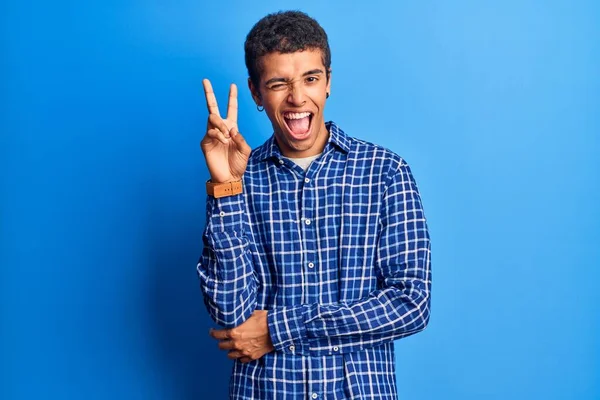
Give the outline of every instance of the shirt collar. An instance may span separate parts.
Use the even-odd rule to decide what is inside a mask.
[[[329,133],[329,137],[324,151],[326,151],[329,146],[334,146],[346,153],[350,150],[350,138],[332,121],[330,121],[325,124]],[[256,150],[257,152],[256,156],[261,161],[272,158],[280,159],[282,155],[273,134],[264,144]]]

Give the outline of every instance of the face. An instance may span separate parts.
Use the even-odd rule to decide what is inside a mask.
[[[263,106],[272,124],[277,142],[284,156],[295,158],[308,157],[322,152],[328,139],[328,133],[326,129],[323,114],[327,95],[330,91],[330,82],[327,78],[320,50],[306,50],[288,54],[270,53],[260,58],[262,70],[258,89],[249,79],[249,86],[256,104]]]

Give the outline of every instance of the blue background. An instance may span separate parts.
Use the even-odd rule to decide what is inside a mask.
[[[207,171],[198,144],[204,133],[206,117],[201,78],[210,77],[223,107],[230,81],[240,85],[240,128],[254,148],[271,134],[269,121],[256,111],[246,87],[242,42],[252,25],[267,12],[298,7],[318,19],[328,32],[333,53],[332,95],[325,114],[350,134],[389,147],[409,161],[421,190],[432,235],[434,277],[432,319],[426,331],[397,343],[398,382],[402,399],[600,399],[599,221],[600,185],[598,160],[600,116],[600,6],[595,1],[374,1],[364,2],[280,1],[247,2],[213,1],[6,1],[0,5],[1,53],[0,184],[0,399],[226,399],[230,363],[206,334],[212,324],[202,304],[195,268],[201,249]]]

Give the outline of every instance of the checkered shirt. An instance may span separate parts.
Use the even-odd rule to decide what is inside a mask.
[[[245,321],[255,309],[268,310],[268,327],[275,350],[250,363],[234,362],[230,384],[230,399],[397,399],[394,358],[394,340],[413,334],[425,328],[429,320],[431,279],[430,258],[430,241],[420,196],[410,168],[402,158],[385,148],[348,136],[332,121],[326,124],[330,135],[324,151],[306,171],[282,155],[273,137],[252,152],[243,179],[244,194],[218,199],[207,196],[207,223],[203,238],[204,248],[197,267],[205,303],[211,317],[222,327],[235,327]]]

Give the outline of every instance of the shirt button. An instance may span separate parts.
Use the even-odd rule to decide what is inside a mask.
[[[279,161],[280,166],[281,165],[285,164],[284,163],[284,162],[281,158]]]
[[[308,265],[309,268],[313,268],[314,267],[314,263],[310,262]]]
[[[335,347],[334,345],[333,350],[337,352],[339,349],[336,345]]]
[[[313,398],[311,399],[316,399],[318,398],[318,394],[316,393],[312,393],[311,397]]]
[[[292,346],[289,346],[289,350],[292,352],[296,351],[295,350],[295,346],[294,345],[290,345]]]
[[[310,179],[309,178],[305,178],[304,182],[305,180],[305,183],[309,183],[310,181]]]
[[[306,225],[310,225],[311,223],[312,222],[308,219],[306,219],[305,222]]]
[[[221,211],[219,215],[222,217],[226,216],[225,215],[225,212]]]

